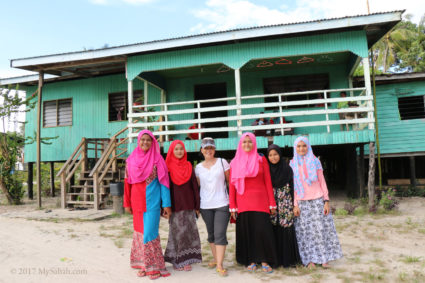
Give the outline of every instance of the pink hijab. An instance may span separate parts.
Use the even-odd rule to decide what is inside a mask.
[[[167,167],[163,158],[160,154],[160,149],[159,145],[157,141],[153,135],[149,130],[142,130],[138,135],[137,146],[126,160],[127,164],[127,182],[131,184],[140,183],[144,181],[149,177],[152,171],[155,164],[157,168],[157,173],[159,182],[163,185],[169,188],[169,182],[168,171]],[[152,140],[152,144],[151,148],[147,152],[143,151],[140,147],[140,138],[145,134],[150,136]]]
[[[241,195],[243,195],[245,188],[245,177],[256,177],[258,173],[259,167],[259,163],[263,161],[261,157],[257,151],[257,146],[255,134],[249,133],[244,133],[240,139],[236,153],[234,159],[230,162],[231,170],[231,182],[236,188],[237,192]],[[252,150],[249,152],[245,152],[242,148],[242,143],[246,136],[247,136],[252,140],[253,146]]]

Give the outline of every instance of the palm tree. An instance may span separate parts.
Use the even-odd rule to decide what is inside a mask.
[[[416,25],[409,21],[410,17],[411,16],[407,15],[405,20],[399,23],[374,45],[373,49],[374,53],[375,68],[382,69],[385,74],[390,67],[395,64],[399,63],[399,59],[397,55],[398,52],[404,53],[408,52],[410,46],[412,41],[416,38],[417,32]]]

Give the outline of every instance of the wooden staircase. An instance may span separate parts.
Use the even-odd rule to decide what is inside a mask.
[[[127,151],[128,138],[123,133],[127,131],[127,127],[118,132],[112,137],[108,139],[103,138],[95,139],[82,138],[80,143],[66,162],[57,175],[61,181],[61,207],[64,209],[68,207],[89,207],[97,210],[105,207],[109,196],[109,184],[112,182],[120,182],[124,180],[125,166],[125,155]]]

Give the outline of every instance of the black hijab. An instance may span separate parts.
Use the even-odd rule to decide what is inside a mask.
[[[271,178],[273,187],[275,188],[279,188],[284,186],[288,184],[292,184],[293,178],[293,172],[291,167],[287,164],[282,155],[282,153],[281,148],[277,145],[273,144],[268,147],[267,152],[267,159],[269,163],[270,171]],[[272,164],[268,159],[268,155],[271,150],[274,150],[279,154],[280,158],[279,162],[276,164]]]

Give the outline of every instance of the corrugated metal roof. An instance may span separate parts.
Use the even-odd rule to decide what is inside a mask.
[[[298,22],[242,28],[185,36],[171,38],[124,45],[117,46],[84,51],[79,51],[15,59],[11,59],[11,67],[23,68],[32,65],[41,65],[51,63],[80,60],[87,60],[105,57],[120,56],[170,48],[182,48],[196,45],[234,40],[239,40],[284,34],[299,33],[317,30],[305,27],[300,29],[288,30],[276,30],[276,28],[295,26],[302,25],[321,24],[320,29],[324,29],[323,24],[334,21],[339,21],[347,19],[358,19],[364,17],[370,17],[382,15],[389,15],[399,13],[400,17],[404,10],[397,10],[395,11],[374,13],[367,15],[361,15],[338,17],[332,18]],[[366,21],[362,23],[359,22],[356,24],[350,22],[339,26],[335,25],[334,28],[344,28],[371,24],[375,23]],[[271,28],[269,34],[258,33],[258,31],[263,31]],[[43,60],[36,60],[50,57],[53,61]],[[332,29],[332,26],[327,26],[327,29]],[[79,58],[71,55],[80,55]],[[234,35],[234,33],[239,33],[239,36]],[[22,61],[20,63],[15,61]]]

